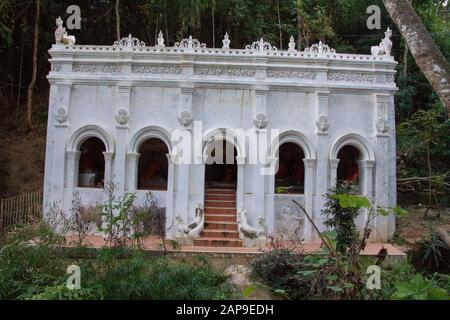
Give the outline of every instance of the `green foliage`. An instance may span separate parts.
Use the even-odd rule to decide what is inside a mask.
[[[401,300],[450,300],[450,297],[446,290],[437,286],[431,281],[425,278],[421,274],[417,274],[407,281],[399,282],[395,284],[396,291],[391,296],[392,299]]]
[[[60,247],[60,243],[57,237],[51,234],[31,232],[25,229],[26,232],[12,236],[5,242],[0,251],[0,299],[65,300],[96,299],[223,299],[231,297],[232,289],[225,274],[214,270],[210,263],[204,258],[191,262],[176,260],[164,256],[160,257],[150,256],[141,251],[131,251],[125,247],[111,248],[105,248],[92,258],[88,257],[73,255],[81,252]],[[80,266],[81,272],[81,290],[70,290],[65,287],[67,279],[66,268],[73,264]],[[38,237],[54,239],[54,241],[47,240],[39,245],[29,246],[30,240]]]
[[[326,195],[326,199],[322,213],[326,218],[324,222],[326,226],[336,231],[336,250],[344,255],[350,246],[357,241],[359,234],[355,221],[357,216],[358,216],[359,204],[366,205],[367,204],[363,197],[354,195],[354,190],[352,185],[347,183],[342,183],[331,189],[329,193]]]
[[[441,240],[439,234],[433,231],[429,239],[425,239],[420,242],[421,249],[422,255],[423,253],[422,260],[422,264],[429,263],[427,262],[431,261],[437,269],[443,261],[443,252],[446,248],[446,244]]]

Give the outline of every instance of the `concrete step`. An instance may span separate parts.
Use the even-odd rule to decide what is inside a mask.
[[[236,206],[236,200],[206,200],[205,203],[205,207],[212,207],[229,208],[235,208]]]
[[[194,239],[194,246],[215,247],[243,247],[243,241],[239,239],[235,239],[223,238],[220,237],[216,238],[202,238]]]
[[[206,194],[236,194],[236,190],[232,189],[206,189]]]
[[[236,215],[236,208],[230,208],[212,207],[205,207],[205,214],[223,214]]]
[[[236,231],[237,229],[237,224],[238,223],[234,222],[214,221],[212,222],[205,221],[204,226],[204,230],[232,230]]]
[[[238,231],[234,230],[218,229],[214,229],[216,230],[203,230],[201,234],[202,237],[207,238],[232,238],[237,239],[239,238],[239,234]]]
[[[232,222],[236,223],[237,219],[235,213],[234,215],[226,214],[211,214],[205,213],[205,223],[210,222]]]
[[[223,201],[236,201],[236,195],[234,194],[206,194],[205,197],[205,201],[218,201],[216,200]]]

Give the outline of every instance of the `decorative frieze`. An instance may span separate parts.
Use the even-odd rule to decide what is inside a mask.
[[[291,70],[268,70],[267,73],[267,77],[270,78],[279,78],[298,79],[315,80],[317,76],[316,72],[305,71]]]
[[[393,75],[387,75],[386,78],[386,82],[391,83],[393,83],[395,80],[395,76]]]
[[[206,48],[206,44],[205,43],[201,43],[199,40],[195,39],[194,40],[192,36],[189,36],[189,38],[181,40],[180,42],[176,42],[174,46],[179,48],[192,49],[199,49]]]
[[[120,65],[112,64],[75,64],[73,67],[72,71],[74,72],[95,73],[117,73],[121,72],[121,67]]]
[[[51,67],[51,71],[56,72],[57,72],[61,71],[62,67],[62,65],[60,64],[52,64]]]
[[[329,46],[319,41],[319,43],[314,44],[307,48],[305,50],[306,53],[316,53],[320,54],[329,53],[333,54],[336,53],[335,49],[330,48]]]
[[[328,73],[328,80],[333,81],[355,82],[370,83],[374,83],[375,79],[374,75],[361,73],[339,72],[331,72],[333,73]]]
[[[169,66],[147,65],[133,65],[132,68],[132,73],[151,74],[181,74],[182,70],[182,68],[178,66]]]
[[[255,76],[256,74],[256,70],[252,69],[238,68],[233,68],[211,67],[195,67],[194,70],[194,75],[198,75],[221,76],[236,77],[250,78]]]

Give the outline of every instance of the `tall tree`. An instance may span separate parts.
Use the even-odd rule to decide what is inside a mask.
[[[37,74],[37,63],[38,47],[39,35],[40,13],[40,0],[35,0],[35,18],[34,31],[33,52],[32,73],[32,77],[28,87],[27,99],[26,120],[26,124],[28,131],[32,131],[32,112],[34,92],[36,82]]]
[[[390,16],[402,34],[417,65],[426,77],[437,94],[445,107],[450,111],[450,65],[439,49],[412,6],[407,0],[382,0]]]
[[[119,40],[121,39],[120,30],[120,0],[116,0],[115,5],[116,23],[116,30],[117,40]]]

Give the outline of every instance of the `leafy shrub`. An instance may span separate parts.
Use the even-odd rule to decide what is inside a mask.
[[[326,226],[335,230],[337,235],[336,238],[336,250],[340,253],[345,254],[351,245],[358,241],[359,235],[358,229],[356,223],[356,219],[359,209],[351,206],[343,207],[340,205],[340,201],[333,195],[347,195],[354,194],[354,186],[348,183],[344,182],[331,189],[326,195],[326,199],[322,213],[326,218],[324,222]]]
[[[422,240],[420,243],[422,255],[422,259],[421,263],[423,264],[427,263],[430,264],[430,261],[437,269],[443,261],[443,252],[446,248],[446,244],[441,240],[439,234],[435,232],[432,232],[430,238]]]
[[[411,300],[450,300],[450,297],[448,293],[445,289],[439,287],[432,281],[423,277],[421,274],[415,274],[412,278],[407,281],[400,281],[395,284],[395,290],[391,297],[392,299]]]

